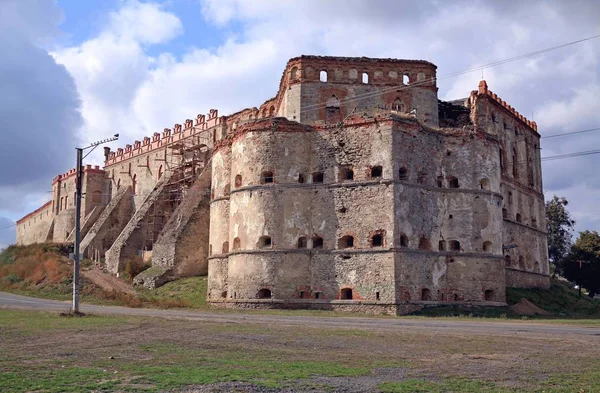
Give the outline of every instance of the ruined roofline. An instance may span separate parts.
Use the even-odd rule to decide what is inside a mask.
[[[48,208],[51,206],[52,201],[49,201],[37,209],[27,214],[18,220],[16,222],[17,225],[30,218]]]
[[[128,144],[123,148],[119,148],[115,151],[108,151],[105,157],[105,168],[109,166],[136,156],[162,148],[172,143],[199,133],[215,126],[221,123],[224,117],[218,117],[218,109],[211,109],[208,115],[198,114],[195,120],[190,119],[186,119],[183,126],[177,122],[172,129],[164,128],[163,133],[155,132],[152,137],[144,137],[143,141],[135,140],[133,145]]]
[[[501,99],[494,93],[488,89],[488,86],[485,80],[479,82],[478,90],[471,91],[471,95],[484,95],[490,98],[490,99],[510,113],[528,127],[537,133],[537,122],[529,120],[524,116],[515,110],[512,106],[508,105],[505,101]]]
[[[70,177],[72,177],[76,175],[76,168],[73,168],[69,170],[69,171],[62,174],[58,175],[53,179],[52,183],[53,185],[57,182],[59,181],[63,181]],[[92,169],[92,165],[86,165],[83,170],[84,173],[94,173],[103,174],[106,172],[102,169],[97,165],[93,166],[93,168]]]
[[[405,59],[385,58],[355,57],[333,56],[306,55],[302,55],[290,59],[286,66],[298,60],[308,60],[346,62],[372,64],[383,63],[406,64],[419,64],[431,66],[437,69],[436,65],[428,61],[424,60]]]

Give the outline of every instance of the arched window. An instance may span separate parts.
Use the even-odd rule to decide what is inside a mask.
[[[446,251],[446,241],[444,240],[440,240],[438,244],[438,247],[439,251]]]
[[[400,246],[403,247],[408,247],[409,243],[408,237],[404,234],[401,234],[400,237]]]
[[[379,232],[377,233],[375,233],[371,238],[371,242],[370,240],[371,247],[382,247],[384,244],[384,238],[383,233]]]
[[[364,72],[362,74],[362,83],[364,84],[368,84],[369,82],[369,77],[368,73]]]
[[[406,72],[403,76],[403,84],[408,85],[410,82],[409,74],[407,73]]]
[[[480,180],[480,188],[483,190],[489,190],[490,188],[489,183],[489,179],[485,178],[484,178]]]
[[[483,252],[487,253],[491,253],[492,251],[492,243],[489,241],[485,241],[483,244]]]
[[[161,164],[158,169],[157,181],[158,179],[159,181],[162,177],[163,173],[163,167]]]
[[[421,292],[421,300],[426,301],[430,301],[432,300],[431,295],[431,291],[427,288],[423,288]]]
[[[512,263],[511,256],[509,255],[505,255],[505,265],[506,267],[510,267]]]
[[[271,237],[267,236],[261,236],[259,239],[259,248],[271,248],[272,246],[272,241]]]
[[[312,248],[315,249],[322,249],[323,247],[323,238],[317,235],[316,235],[312,237]]]
[[[328,78],[328,72],[326,70],[322,70],[321,72],[320,70],[320,81],[323,82],[327,82]]]
[[[371,169],[371,178],[381,178],[382,176],[383,171],[382,166],[373,166]]]
[[[449,189],[450,188],[459,188],[459,182],[457,178],[453,176],[452,176],[448,178]]]
[[[535,261],[534,264],[534,268],[536,272],[540,272],[540,265],[538,261]]]
[[[422,236],[419,240],[419,244],[418,246],[419,250],[431,250],[431,243],[429,239],[428,239],[424,236]]]
[[[137,183],[137,174],[134,174],[132,180],[132,192],[135,196],[136,193]]]
[[[502,212],[503,219],[507,219],[508,215],[508,212],[506,208],[504,208],[503,207]]]
[[[297,79],[298,75],[298,68],[296,67],[291,68],[290,77],[292,80]]]
[[[524,257],[521,255],[519,255],[518,264],[519,262],[519,268],[521,269],[525,269],[525,264]]]
[[[304,236],[302,236],[298,238],[297,244],[297,248],[302,249],[308,248],[307,247],[307,238]]]
[[[400,98],[396,98],[393,102],[391,106],[391,109],[395,111],[403,113],[404,111],[405,113],[405,106],[403,102]]]
[[[338,240],[338,247],[339,249],[350,248],[354,247],[354,239],[352,236],[348,235],[344,236]]]
[[[261,174],[261,184],[266,184],[275,182],[274,181],[274,176],[272,171],[263,171]]]
[[[518,168],[517,164],[518,164],[517,160],[518,158],[516,149],[513,149],[513,155],[512,160],[513,170],[512,168],[514,178],[518,178],[519,177],[518,172]]]
[[[272,298],[272,293],[270,289],[262,288],[257,293],[256,297],[259,299],[268,299]]]
[[[68,209],[68,195],[67,195],[63,198],[65,198],[65,207],[63,208]]]
[[[269,110],[269,115],[270,117],[274,117],[275,115],[275,107],[273,106],[271,106]]]
[[[516,221],[519,223],[523,222],[522,221],[522,217],[520,213],[517,213],[516,216]]]
[[[452,240],[450,241],[449,242],[450,250],[453,251],[460,251],[460,242],[456,240]]]
[[[242,186],[242,178],[241,174],[239,174],[235,176],[234,183],[235,188],[238,188]]]
[[[121,185],[121,179],[118,179],[117,182],[117,190],[119,190]]]
[[[224,186],[223,190],[223,194],[225,195],[228,195],[230,192],[230,184],[228,183]]]
[[[303,174],[298,174],[298,183],[303,183],[305,182],[305,178]]]
[[[443,176],[438,176],[436,182],[437,187],[439,188],[443,188],[444,186],[444,180]]]
[[[99,190],[94,190],[92,193],[92,198],[91,196],[92,203],[97,204],[101,203],[102,201],[102,192]]]
[[[353,292],[351,288],[342,288],[340,292],[340,299],[343,300],[352,300],[353,298]]]
[[[237,250],[241,248],[241,242],[239,237],[235,237],[233,241],[233,250]]]

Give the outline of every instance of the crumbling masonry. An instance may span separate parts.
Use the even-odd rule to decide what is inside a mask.
[[[393,314],[409,312],[429,304],[460,303],[504,305],[506,287],[548,287],[549,281],[538,127],[489,90],[485,80],[465,99],[446,103],[437,99],[436,66],[426,61],[383,59],[303,56],[291,59],[284,70],[277,95],[260,106],[220,117],[216,109],[121,149],[106,152],[104,169],[87,166],[84,179],[83,252],[117,275],[132,256],[152,257],[153,267],[135,280],[151,288],[181,276],[208,274],[208,301],[215,306],[244,308],[318,308]],[[72,241],[74,210],[74,170],[54,179],[52,201],[18,221],[17,244]]]

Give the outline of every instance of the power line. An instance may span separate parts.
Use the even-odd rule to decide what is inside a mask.
[[[586,133],[598,131],[600,131],[600,127],[598,128],[594,128],[585,130],[570,132],[563,133],[550,135],[545,136],[541,136],[540,140],[541,139],[550,138],[561,137],[571,135]]]

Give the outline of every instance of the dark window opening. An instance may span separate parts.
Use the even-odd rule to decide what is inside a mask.
[[[237,174],[234,181],[234,185],[236,188],[241,187],[242,183],[242,177],[239,173],[238,176]]]
[[[307,248],[307,238],[303,236],[299,238],[298,239],[297,244],[297,248],[302,248],[300,249]]]
[[[323,172],[314,172],[312,175],[312,183],[323,183],[324,181],[324,176]]]
[[[304,299],[305,297],[305,293],[304,291],[300,291],[299,293],[299,297],[300,299]]]
[[[504,208],[503,207],[502,212],[503,219],[507,219],[508,215],[508,212],[506,208]]]
[[[522,221],[522,217],[520,213],[517,213],[516,216],[516,221],[519,223],[523,222]]]
[[[455,177],[450,177],[449,180],[449,188],[459,188],[459,182],[457,178]]]
[[[486,301],[493,301],[494,299],[494,291],[492,290],[485,290],[484,295],[485,302]]]
[[[341,168],[340,173],[340,180],[344,181],[345,180],[353,180],[354,178],[354,173],[352,168]]]
[[[404,234],[401,234],[400,239],[400,246],[403,247],[408,247],[409,243],[408,237]]]
[[[422,184],[424,184],[426,181],[426,172],[422,171],[418,172],[417,183]]]
[[[440,240],[438,244],[438,247],[439,251],[446,251],[446,241],[444,240]]]
[[[432,300],[431,297],[431,293],[429,289],[425,288],[423,288],[421,292],[421,300],[425,301],[429,301]]]
[[[452,251],[460,251],[460,242],[455,240],[451,240],[449,243],[450,249]]]
[[[303,174],[299,174],[298,177],[298,183],[304,183],[305,181],[304,175]]]
[[[520,270],[521,269],[525,269],[525,264],[524,257],[521,255],[520,254],[518,261]]]
[[[509,191],[508,194],[508,203],[511,204],[513,203],[513,196],[512,192]]]
[[[372,236],[371,243],[372,247],[382,247],[383,245],[383,235],[378,233]]]
[[[483,244],[483,252],[487,253],[491,253],[492,251],[492,243],[489,241],[485,241]]]
[[[270,289],[263,288],[258,291],[257,296],[258,299],[268,299],[272,297],[272,293]]]
[[[241,242],[239,237],[235,237],[233,243],[233,250],[236,250],[241,248]]]
[[[342,288],[340,294],[340,298],[343,300],[351,300],[353,299],[353,295],[352,290],[351,288]]]
[[[459,296],[458,294],[454,294],[453,299],[455,301],[459,301]]]
[[[404,181],[408,180],[408,171],[405,167],[399,169],[399,180],[403,180]]]
[[[313,247],[312,245],[313,250],[314,249],[322,249],[323,247],[323,238],[319,237],[320,236],[316,236],[312,238]]]
[[[490,188],[489,184],[489,180],[486,178],[484,178],[480,180],[480,188],[483,190],[489,190]]]
[[[272,241],[271,237],[267,236],[263,236],[259,238],[259,247],[262,248],[270,248],[272,245]]]
[[[431,250],[431,244],[430,240],[423,236],[419,240],[419,244],[418,246],[420,250]]]
[[[511,265],[511,261],[512,263],[510,255],[506,255],[505,258],[505,265],[506,267],[510,267]]]
[[[274,181],[274,176],[272,171],[263,171],[261,175],[261,183],[264,184],[269,183],[273,183]]]
[[[513,161],[512,164],[513,168],[512,169],[514,179],[519,177],[518,173],[517,158],[517,152],[515,148],[513,151],[513,158],[512,156]]]
[[[378,290],[376,293],[376,300],[379,301],[380,299],[380,293]]]
[[[371,178],[381,178],[383,170],[382,171],[382,166],[373,166],[371,170]]]
[[[222,299],[223,298],[227,298],[227,291],[223,291],[221,294]]]
[[[443,188],[444,184],[444,180],[443,176],[438,176],[437,181],[436,179],[436,184],[438,188]]]
[[[338,248],[342,249],[343,248],[350,248],[354,247],[354,238],[351,236],[348,235],[344,236],[338,240]]]
[[[229,252],[229,242],[227,241],[223,243],[222,248],[222,254],[225,254]]]

